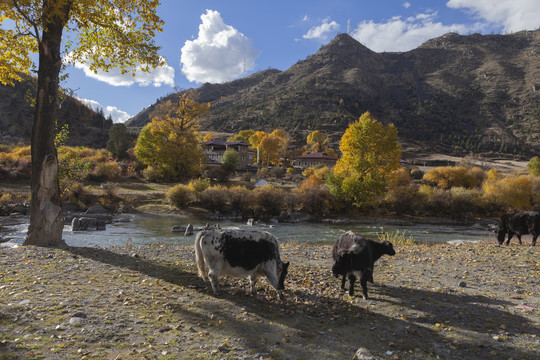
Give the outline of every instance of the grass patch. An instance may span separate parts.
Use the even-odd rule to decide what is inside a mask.
[[[378,239],[381,241],[388,241],[395,245],[412,245],[418,243],[414,239],[412,234],[407,234],[407,230],[400,231],[399,229],[394,232],[385,232],[378,235]]]

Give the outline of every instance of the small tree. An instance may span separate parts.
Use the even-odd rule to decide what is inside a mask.
[[[392,124],[385,126],[373,118],[366,111],[357,122],[351,123],[341,139],[340,148],[342,155],[333,170],[333,176],[327,177],[331,193],[351,200],[358,207],[373,205],[377,199],[383,195],[394,171],[398,169],[401,155],[401,146],[398,141],[396,128]]]
[[[188,178],[193,176],[199,171],[203,155],[199,147],[199,137],[197,132],[199,125],[198,118],[209,110],[209,104],[200,104],[187,95],[182,95],[178,102],[174,104],[170,101],[162,102],[151,115],[152,121],[143,128],[139,136],[135,150],[136,157],[143,163],[160,171],[166,179]]]
[[[531,175],[536,176],[540,176],[540,158],[537,156],[533,156],[535,157],[531,158],[527,165],[528,170]]]
[[[117,124],[113,124],[109,130],[109,140],[107,141],[106,148],[115,158],[120,159],[128,157],[127,150],[133,146],[134,141],[134,137],[128,132],[127,127],[122,123]]]
[[[223,165],[228,171],[233,172],[235,171],[238,165],[239,161],[239,159],[237,151],[233,149],[228,149],[224,152],[223,157]]]

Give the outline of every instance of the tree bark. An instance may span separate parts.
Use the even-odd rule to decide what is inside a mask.
[[[43,30],[42,36],[39,40],[39,54],[38,85],[36,99],[36,105],[31,140],[32,173],[31,182],[30,222],[28,233],[23,245],[30,245],[65,248],[66,244],[62,238],[63,224],[63,217],[58,177],[58,164],[57,153],[54,142],[56,123],[58,112],[58,99],[59,77],[62,63],[61,54],[61,45],[63,28],[67,23],[72,2],[68,0],[59,0],[55,1],[44,1],[42,14]]]

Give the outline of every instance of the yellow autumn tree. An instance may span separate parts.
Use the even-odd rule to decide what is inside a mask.
[[[205,142],[210,141],[214,139],[214,136],[210,133],[206,133],[208,134],[205,134],[203,138],[203,142]]]
[[[281,129],[277,129],[273,131],[273,132],[262,138],[261,143],[262,155],[261,155],[263,163],[266,163],[267,166],[271,165],[279,165],[281,161],[287,150],[288,145],[289,141],[289,137],[287,133]]]
[[[521,210],[530,210],[540,204],[540,178],[533,176],[527,175],[502,177],[497,171],[489,170],[488,176],[483,185],[483,197],[491,203],[499,206],[506,210],[512,209]]]
[[[227,141],[242,141],[248,143],[250,142],[250,137],[256,132],[253,130],[249,129],[247,130],[242,130],[237,134],[227,139]]]
[[[170,100],[160,103],[149,117],[153,120],[141,130],[135,149],[135,155],[142,163],[155,169],[163,179],[169,179],[190,178],[198,172],[203,155],[199,147],[199,117],[206,113],[211,105],[207,103],[198,103],[188,95],[184,94],[174,103]]]
[[[401,146],[398,141],[397,130],[392,124],[385,126],[371,116],[367,111],[355,122],[349,125],[340,142],[340,148],[342,155],[327,178],[332,195],[349,200],[358,207],[370,206],[385,193],[388,184],[393,175],[394,171],[398,169],[401,155]]]
[[[318,130],[316,130],[308,134],[306,141],[307,145],[305,153],[325,152],[329,155],[337,157],[336,153],[333,149],[328,147],[329,139],[326,135]]]
[[[25,245],[67,247],[62,238],[63,218],[58,179],[58,159],[54,141],[56,133],[55,127],[59,105],[58,97],[60,74],[65,59],[87,64],[92,71],[118,69],[124,74],[139,69],[146,71],[166,63],[158,54],[159,47],[155,45],[153,37],[162,30],[163,23],[156,12],[159,0],[108,0],[14,0],[0,2],[0,83],[11,84],[21,79],[21,74],[28,74],[35,68],[34,59],[37,59],[37,87],[34,118],[31,139],[32,166],[31,187],[30,222]]]

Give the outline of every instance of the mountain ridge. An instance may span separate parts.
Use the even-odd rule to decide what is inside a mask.
[[[244,78],[221,84],[204,84],[200,87],[169,95],[166,99],[173,99],[183,93],[192,92],[198,101],[211,103],[210,112],[201,120],[205,130],[236,132],[248,128],[267,130],[282,128],[299,140],[315,129],[324,131],[337,138],[351,122],[356,121],[363,112],[368,111],[380,122],[396,124],[402,141],[416,143],[426,148],[444,152],[493,151],[518,152],[530,155],[540,151],[540,30],[504,35],[461,35],[450,33],[427,41],[415,49],[405,52],[374,52],[346,34],[340,34],[314,54],[282,71],[271,69],[256,73]],[[134,127],[144,126],[149,120],[150,108],[143,110],[125,124]]]

